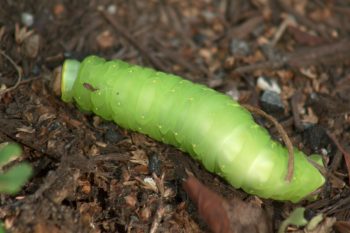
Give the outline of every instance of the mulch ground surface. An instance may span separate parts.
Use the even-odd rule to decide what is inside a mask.
[[[224,219],[204,221],[211,210],[198,207],[189,192],[183,184],[183,168],[187,168],[201,181],[203,193],[213,189],[222,196],[204,196],[216,204],[216,198],[227,200],[233,212],[231,221],[237,226],[258,224],[244,209],[244,203],[253,203],[264,210],[272,231],[276,232],[281,223],[297,205],[307,208],[310,218],[321,212],[324,216],[318,231],[305,232],[350,232],[350,206],[349,189],[350,155],[350,5],[348,1],[334,0],[324,1],[290,0],[184,1],[176,0],[154,1],[134,1],[110,0],[92,1],[64,0],[44,1],[36,0],[20,1],[0,0],[0,142],[15,141],[24,148],[23,160],[29,161],[35,172],[20,192],[13,196],[2,194],[0,200],[0,218],[9,232],[208,232],[216,229],[213,223]],[[124,129],[97,116],[82,113],[73,105],[61,101],[57,75],[65,59],[70,58],[81,60],[91,53],[109,59],[118,59],[179,75],[194,82],[203,84],[229,95],[240,102],[261,108],[279,121],[295,146],[309,154],[318,153],[323,155],[327,180],[316,201],[296,204],[261,199],[235,189],[217,176],[208,172],[196,161],[174,147],[157,142],[144,135]],[[281,137],[275,126],[262,117],[256,116],[258,122],[268,129],[277,141]],[[300,228],[290,227],[288,232],[299,232]],[[327,220],[333,219],[331,225]]]

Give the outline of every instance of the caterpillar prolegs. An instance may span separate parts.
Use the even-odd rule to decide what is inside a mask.
[[[203,85],[195,84],[178,76],[161,72],[131,64],[118,60],[107,61],[95,56],[88,56],[81,63],[75,60],[66,60],[63,67],[62,76],[62,99],[66,102],[75,102],[84,111],[91,111],[107,120],[112,120],[120,126],[145,134],[156,140],[172,145],[188,153],[203,164],[206,169],[219,175],[236,188],[241,188],[248,193],[277,200],[289,200],[296,203],[323,185],[325,179],[320,173],[307,159],[306,154],[294,148],[294,174],[291,182],[284,181],[287,172],[288,152],[280,143],[273,141],[267,131],[256,123],[249,112],[229,97]]]

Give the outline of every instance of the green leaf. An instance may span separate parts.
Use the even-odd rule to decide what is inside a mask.
[[[300,207],[298,208],[297,208],[290,214],[288,218],[283,221],[279,229],[278,233],[284,233],[288,225],[294,225],[298,227],[304,226],[309,222],[305,219],[304,215],[305,209],[306,208]]]
[[[2,174],[0,174],[0,192],[3,193],[9,194],[13,194],[17,193],[29,178],[30,177],[32,173],[32,169],[30,165],[24,162],[10,168],[6,173]]]
[[[22,152],[22,150],[20,146],[18,144],[9,142],[5,142],[0,144],[0,171],[2,167],[20,156],[21,156]]]
[[[0,220],[0,233],[5,233],[5,230],[3,226],[3,224]]]
[[[4,223],[0,221],[0,233],[6,233],[4,226]]]

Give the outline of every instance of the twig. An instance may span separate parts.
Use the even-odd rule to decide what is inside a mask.
[[[292,15],[288,15],[287,18],[284,19],[282,23],[279,27],[275,34],[273,39],[270,43],[271,46],[274,47],[280,39],[286,30],[288,26],[292,24],[296,24],[295,20]]]
[[[235,72],[240,74],[243,73],[247,73],[252,72],[256,70],[272,69],[272,70],[276,69],[280,69],[282,67],[287,64],[287,60],[286,62],[283,58],[282,60],[274,60],[266,61],[258,63],[248,65],[236,68],[235,71]]]
[[[4,57],[13,65],[16,70],[18,74],[18,78],[14,86],[11,87],[4,90],[0,91],[0,99],[2,95],[13,90],[17,88],[21,82],[22,78],[22,74],[21,69],[13,60],[12,58],[7,55],[4,51],[0,50],[0,54]]]
[[[312,164],[315,168],[319,170],[319,171],[324,177],[331,176],[333,175],[331,174],[322,166],[315,161],[311,159],[308,156],[307,158],[308,162]]]
[[[162,174],[160,180],[155,173],[153,173],[153,177],[155,181],[159,191],[161,195],[156,213],[150,229],[149,233],[156,233],[158,229],[160,223],[162,219],[165,212],[165,209],[163,205],[164,191],[164,179],[165,175],[164,173]]]
[[[163,66],[158,60],[151,56],[149,52],[144,48],[139,45],[139,43],[137,43],[129,33],[123,26],[119,24],[107,13],[103,10],[100,10],[101,13],[104,18],[105,18],[107,22],[111,24],[118,33],[123,37],[134,47],[140,52],[143,54],[143,55],[156,69],[165,70]]]
[[[281,8],[289,14],[294,16],[294,18],[302,24],[318,32],[322,35],[323,38],[330,39],[330,36],[327,29],[325,26],[319,23],[314,22],[305,16],[296,11],[296,10],[284,1],[277,1],[277,2]]]
[[[19,85],[27,84],[28,83],[34,81],[42,79],[39,77],[33,77],[31,78],[30,78],[20,81]]]
[[[303,128],[301,121],[299,112],[298,107],[299,100],[301,96],[301,93],[298,89],[293,95],[291,99],[291,103],[293,116],[293,119],[295,127],[299,130],[302,130]]]
[[[229,38],[246,39],[247,36],[257,27],[263,22],[263,17],[260,15],[255,16],[251,17],[239,25],[232,28],[227,32],[227,37]],[[218,38],[220,39],[220,40],[225,38],[221,36]],[[218,39],[214,42],[219,42]]]
[[[2,117],[4,116],[0,115],[0,125],[3,127],[0,127],[0,132],[12,140],[33,150],[34,151],[40,152],[42,154],[51,159],[55,159],[59,157],[59,154],[57,153],[51,153],[45,150],[44,150],[36,145],[20,138],[16,137],[12,132],[14,131],[13,127],[9,126],[12,124],[11,120]]]
[[[166,47],[162,41],[155,37],[151,37],[152,41],[154,41],[154,44],[161,48],[161,52],[167,57],[174,61],[174,63],[179,65],[190,71],[191,73],[195,73],[199,71],[201,74],[202,75],[208,75],[208,71],[205,68],[196,66],[192,64],[193,63],[186,61],[183,57],[182,58],[178,52],[168,49]]]
[[[158,208],[155,215],[154,219],[152,223],[151,229],[150,229],[149,233],[156,233],[160,223],[163,217],[165,210],[163,206],[163,204],[162,197],[159,203]]]
[[[331,172],[335,172],[341,164],[342,160],[342,155],[341,151],[338,150],[335,154],[330,165],[329,166],[329,171]]]
[[[343,62],[350,59],[350,40],[344,40],[336,43],[321,46],[317,47],[304,48],[304,49],[287,54],[283,55],[277,59],[274,59],[258,63],[252,64],[245,66],[239,67],[234,71],[237,73],[243,73],[252,72],[256,70],[273,69],[279,69],[288,66],[294,68],[306,67],[311,65],[330,64],[340,61]]]
[[[335,175],[331,172],[327,170],[326,169],[326,168],[322,166],[315,161],[307,157],[308,162],[311,164],[328,180],[332,179],[334,181],[331,183],[336,183],[338,186],[343,187],[345,186],[345,183]],[[312,196],[320,193],[323,188],[323,186],[322,186],[313,192],[308,195],[311,196]]]
[[[350,155],[343,147],[333,134],[329,132],[327,132],[328,136],[330,137],[337,147],[339,151],[343,154],[344,158],[344,159],[346,163],[348,173],[349,185],[350,183]]]
[[[275,125],[275,126],[286,146],[288,151],[288,169],[287,174],[285,178],[286,181],[290,182],[293,176],[294,170],[294,152],[293,145],[290,139],[284,129],[275,118],[268,114],[262,110],[253,106],[245,104],[246,105],[243,105],[246,109],[253,113],[255,113],[267,119]]]

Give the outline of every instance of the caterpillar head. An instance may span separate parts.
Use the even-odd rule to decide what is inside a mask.
[[[69,59],[64,62],[62,73],[61,86],[61,91],[62,95],[61,97],[63,101],[68,102],[72,102],[73,100],[73,96],[72,91],[73,85],[78,75],[80,65],[80,61],[74,60]]]

